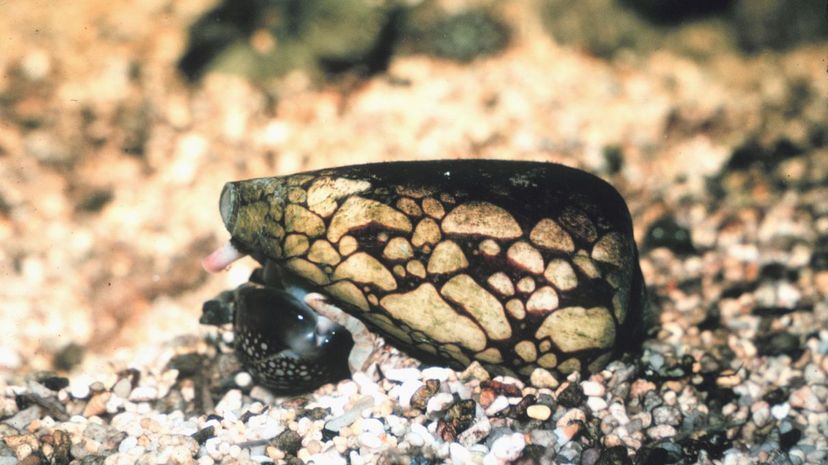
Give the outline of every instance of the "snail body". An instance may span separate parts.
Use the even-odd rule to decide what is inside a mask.
[[[205,268],[216,272],[243,253],[276,267],[295,287],[324,295],[396,347],[425,362],[462,368],[477,360],[492,373],[509,374],[526,380],[537,367],[561,374],[599,371],[641,331],[645,291],[627,205],[617,191],[601,178],[559,164],[484,160],[454,160],[368,164],[226,183],[220,199],[221,216],[232,237],[231,246],[204,259]],[[268,307],[268,318],[279,320],[278,310]],[[253,370],[261,379],[263,369]]]

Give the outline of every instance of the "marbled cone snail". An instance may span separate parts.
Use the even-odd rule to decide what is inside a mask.
[[[219,271],[241,255],[251,254],[278,278],[258,280],[282,293],[273,304],[235,306],[236,351],[259,381],[278,389],[304,375],[310,386],[328,381],[350,340],[330,336],[342,332],[324,319],[298,328],[296,308],[286,313],[284,307],[303,307],[301,295],[316,291],[381,335],[388,343],[425,362],[461,369],[476,360],[493,373],[528,378],[538,366],[559,374],[599,371],[642,332],[645,293],[629,211],[620,194],[606,182],[586,172],[552,163],[481,160],[449,160],[367,164],[227,183],[220,197],[220,215],[232,237],[230,245],[203,260],[208,271]]]

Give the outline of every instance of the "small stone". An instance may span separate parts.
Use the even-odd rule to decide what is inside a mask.
[[[216,413],[222,416],[225,416],[241,409],[242,403],[242,392],[238,389],[230,389],[216,405],[215,408]]]
[[[554,431],[549,430],[534,429],[530,431],[530,440],[532,444],[535,444],[546,448],[550,448],[554,446],[556,442],[556,436]]]
[[[558,387],[559,383],[557,379],[547,370],[541,367],[534,369],[530,377],[530,381],[533,386],[540,388],[545,388],[554,389]]]
[[[790,404],[792,407],[806,410],[816,413],[822,413],[826,411],[826,407],[824,403],[820,401],[818,397],[814,393],[811,386],[805,385],[791,393],[790,400]]]
[[[648,436],[653,439],[663,439],[675,436],[676,434],[676,430],[673,426],[664,424],[649,428],[647,431]]]
[[[110,392],[101,392],[101,393],[93,395],[83,410],[83,416],[86,417],[99,416],[106,412],[106,406],[112,395]]]
[[[253,382],[252,376],[248,373],[244,371],[237,373],[234,377],[234,383],[241,388],[245,388],[250,386]]]
[[[626,446],[609,447],[601,451],[601,452],[594,465],[632,465],[632,461],[629,457]]]
[[[56,376],[47,376],[38,380],[40,384],[44,386],[48,389],[54,391],[58,391],[69,386],[69,379],[64,377]]]
[[[549,406],[541,404],[530,405],[526,410],[527,417],[534,419],[542,421],[546,420],[550,417],[552,412]]]
[[[361,433],[358,437],[358,441],[361,447],[365,447],[371,449],[377,449],[381,448],[383,444],[382,439],[378,435],[371,433]]]
[[[211,425],[204,428],[192,434],[191,436],[199,445],[203,445],[207,440],[215,436],[215,427]]]
[[[568,411],[557,421],[555,433],[560,444],[565,444],[573,439],[583,426],[586,419],[586,417],[583,411],[579,409],[572,409]]]
[[[449,447],[449,452],[452,464],[455,465],[464,465],[470,461],[471,454],[468,449],[460,444],[456,443],[451,443]]]
[[[492,428],[491,423],[487,417],[483,417],[480,421],[477,422],[458,435],[457,441],[467,447],[470,447],[477,444],[489,435]]]
[[[501,395],[495,398],[495,399],[485,410],[486,415],[491,416],[509,407],[509,402],[506,397]]]
[[[139,386],[132,390],[132,391],[129,395],[128,400],[135,402],[145,402],[155,400],[158,398],[158,390],[153,386]]]
[[[271,444],[286,454],[295,456],[302,447],[302,437],[295,431],[287,429],[281,433],[270,441]]]
[[[606,391],[605,387],[600,383],[593,381],[582,381],[581,384],[583,394],[589,397],[593,396],[598,397],[603,397]]]
[[[478,361],[474,361],[462,372],[460,373],[459,378],[463,381],[468,381],[472,380],[485,381],[489,380],[491,376],[488,372]]]
[[[771,409],[772,416],[778,420],[781,420],[787,417],[790,412],[790,404],[786,402],[778,405],[774,405]]]
[[[517,459],[526,446],[526,442],[522,433],[515,433],[502,436],[495,441],[492,445],[489,453],[484,458],[483,465],[506,465]]]
[[[112,388],[112,393],[124,399],[128,398],[132,389],[131,382],[129,378],[121,378]]]
[[[89,384],[83,381],[79,382],[70,384],[70,393],[73,398],[79,400],[86,399],[90,394]]]
[[[579,384],[569,382],[560,386],[557,393],[558,401],[562,406],[569,408],[578,407],[585,400],[585,396]]]
[[[587,400],[587,405],[592,412],[598,412],[603,410],[607,408],[608,404],[603,398],[599,397],[589,397]]]
[[[425,409],[428,401],[435,393],[437,393],[440,387],[440,381],[433,379],[428,379],[421,387],[417,389],[411,397],[410,403],[411,407],[421,410]]]
[[[43,411],[41,407],[37,405],[31,405],[31,406],[18,412],[10,418],[4,419],[3,422],[4,423],[19,431],[23,430],[32,422],[42,417]]]
[[[333,418],[325,423],[324,429],[336,433],[346,426],[350,425],[358,418],[359,418],[364,410],[371,407],[374,403],[372,398],[369,396],[365,396],[358,400],[348,411],[343,414]]]
[[[411,381],[416,381],[420,379],[421,375],[420,371],[415,368],[396,368],[392,369],[388,369],[383,372],[386,378],[392,381],[403,383]]]
[[[430,414],[443,411],[450,405],[454,402],[454,398],[452,394],[446,393],[438,393],[429,399],[427,403],[426,412]]]
[[[680,412],[677,408],[670,406],[658,406],[652,412],[654,421],[656,425],[666,425],[677,426],[681,424],[682,416]]]
[[[422,378],[427,380],[432,379],[437,380],[441,382],[448,380],[450,376],[452,376],[454,372],[450,369],[439,367],[430,367],[422,370]]]
[[[630,393],[632,397],[641,397],[647,394],[647,393],[656,389],[656,387],[654,383],[650,381],[640,379],[633,382],[630,389]]]

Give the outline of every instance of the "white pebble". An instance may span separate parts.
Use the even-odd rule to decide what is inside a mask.
[[[112,388],[112,392],[119,397],[123,399],[127,399],[128,398],[132,388],[129,378],[121,378]]]
[[[242,399],[242,392],[238,389],[230,389],[224,396],[215,407],[215,410],[218,415],[225,417],[234,413],[232,412],[241,409]]]
[[[416,447],[421,447],[425,444],[425,440],[419,433],[410,432],[405,435],[404,440],[408,442],[411,446]]]
[[[250,393],[250,397],[258,400],[265,404],[272,404],[275,399],[274,395],[268,390],[260,386],[256,385],[251,389]]]
[[[420,371],[415,368],[396,368],[392,369],[389,369],[384,372],[386,378],[392,381],[403,383],[410,381],[414,381],[419,380],[420,376]]]
[[[790,404],[787,402],[781,404],[775,405],[771,408],[771,412],[772,416],[778,420],[781,420],[787,417],[790,411]]]
[[[399,400],[400,405],[402,409],[409,409],[411,406],[410,402],[413,395],[424,384],[418,380],[413,380],[404,383],[395,390]]]
[[[236,374],[234,378],[234,383],[238,386],[243,388],[247,387],[251,385],[253,381],[252,376],[248,373],[243,371]]]
[[[431,367],[422,371],[422,379],[435,379],[441,381],[446,381],[453,372],[452,370],[446,368],[438,367]]]
[[[508,407],[509,407],[509,402],[507,398],[501,395],[499,395],[485,410],[486,415],[491,416],[500,411]]]
[[[526,410],[527,417],[534,419],[544,421],[548,419],[551,415],[551,410],[549,406],[541,404],[538,404],[529,406]]]
[[[382,445],[382,439],[378,435],[371,433],[361,433],[358,437],[359,444],[363,447],[371,449],[379,449]]]
[[[379,420],[374,418],[366,418],[361,423],[362,431],[379,435],[385,432],[383,423]]]
[[[452,394],[456,394],[460,399],[465,400],[471,398],[472,392],[464,383],[457,381],[450,381],[448,384],[449,390]]]
[[[86,399],[90,394],[89,384],[82,380],[76,383],[71,383],[70,388],[70,393],[73,398],[78,399]]]
[[[428,413],[434,413],[443,411],[447,408],[454,402],[454,398],[452,394],[444,393],[437,393],[428,400],[426,409]]]
[[[128,436],[119,444],[118,451],[121,453],[127,453],[137,445],[137,437],[133,436]]]
[[[628,424],[630,420],[626,413],[624,405],[616,402],[609,406],[609,411],[612,416],[618,421],[620,425],[624,425]]]
[[[585,381],[580,384],[585,395],[590,397],[594,396],[599,397],[603,397],[606,391],[604,386],[598,382],[592,381]]]
[[[451,460],[453,465],[464,465],[469,461],[471,453],[463,446],[455,442],[452,442],[449,447],[449,452]]]
[[[156,388],[152,386],[139,386],[132,390],[128,398],[131,402],[144,402],[154,400],[158,398],[158,392]]]
[[[587,405],[590,409],[590,410],[594,412],[598,412],[603,410],[607,408],[607,402],[603,398],[599,397],[589,397],[587,400]]]
[[[509,435],[505,435],[499,438],[493,443],[490,451],[484,458],[484,465],[506,465],[518,458],[526,445],[524,437],[522,433],[516,433]]]

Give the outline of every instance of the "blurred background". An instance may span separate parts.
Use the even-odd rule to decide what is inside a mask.
[[[807,180],[809,164],[793,164],[805,152],[825,162],[828,133],[828,25],[825,0],[586,0],[575,2],[559,0],[144,0],[0,0],[0,377],[9,378],[36,370],[66,370],[92,359],[133,360],[140,347],[198,334],[201,302],[245,280],[254,263],[247,261],[218,276],[208,276],[199,265],[200,258],[227,239],[216,205],[224,181],[366,162],[448,158],[490,158],[557,161],[589,170],[613,182],[629,201],[640,242],[665,210],[688,199],[716,202],[724,196],[768,196],[764,188],[723,175],[775,170]]]

